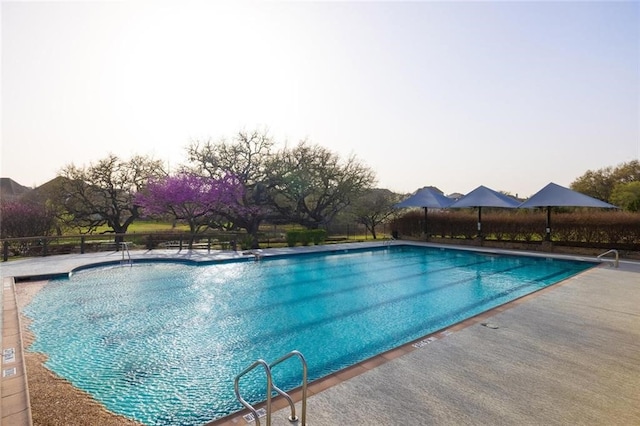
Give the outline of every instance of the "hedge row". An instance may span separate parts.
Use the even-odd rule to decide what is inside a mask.
[[[550,225],[552,241],[590,243],[609,243],[640,244],[640,214],[636,213],[616,211],[595,211],[586,209],[572,212],[552,211]],[[481,220],[482,235],[484,239],[514,241],[539,241],[544,239],[546,230],[546,211],[491,211],[486,213],[483,209]],[[446,238],[460,238],[469,239],[476,238],[479,234],[477,229],[478,215],[477,211],[442,211],[438,212],[429,212],[427,216],[428,235]],[[418,236],[424,234],[424,212],[412,211],[393,221],[392,228],[402,235]]]
[[[291,230],[287,231],[286,236],[286,242],[289,247],[293,247],[299,243],[303,246],[308,246],[311,242],[315,245],[321,244],[325,241],[327,233],[325,229],[312,229],[308,230]]]

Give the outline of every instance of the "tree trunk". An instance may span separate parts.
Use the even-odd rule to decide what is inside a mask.
[[[251,238],[251,249],[259,249],[259,241],[258,236],[259,226],[260,220],[256,220],[250,223],[249,223],[246,229],[248,234]]]
[[[193,249],[193,245],[195,238],[195,237],[197,230],[197,226],[195,222],[193,221],[189,221],[190,233],[188,244],[188,249],[191,250]]]

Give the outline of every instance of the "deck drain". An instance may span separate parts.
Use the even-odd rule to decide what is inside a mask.
[[[250,413],[243,416],[243,417],[247,423],[250,423],[254,421],[255,420],[254,415],[253,413]],[[258,417],[261,418],[267,415],[265,407],[257,410]]]
[[[419,342],[414,343],[412,346],[415,348],[421,348],[434,341],[438,339],[437,338],[432,336]]]
[[[481,323],[481,325],[491,329],[498,329],[499,327],[498,325],[490,323]]]

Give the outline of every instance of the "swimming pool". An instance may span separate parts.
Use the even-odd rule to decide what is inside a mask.
[[[384,248],[274,258],[256,262],[231,262],[194,266],[176,263],[140,263],[130,267],[91,268],[74,274],[67,280],[54,280],[44,288],[23,311],[31,320],[36,339],[30,350],[48,354],[47,367],[93,396],[111,410],[150,425],[172,424],[199,425],[241,409],[233,392],[233,377],[258,358],[272,361],[296,348],[308,359],[310,380],[323,376],[544,287],[592,267],[593,263],[532,257],[502,256],[466,251],[408,246],[392,246]],[[257,373],[242,378],[243,395],[254,401],[264,400],[264,377]],[[300,383],[299,365],[293,361],[289,371],[286,363],[274,373],[278,386],[288,389]]]

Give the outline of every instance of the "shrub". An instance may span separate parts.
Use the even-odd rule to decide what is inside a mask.
[[[304,230],[299,232],[299,240],[302,246],[308,246],[309,244],[312,240],[312,236],[309,230]]]
[[[294,247],[298,242],[303,246],[307,246],[311,243],[318,245],[324,242],[327,234],[326,230],[322,229],[312,229],[310,230],[293,230],[287,231],[286,236],[286,242],[289,247]]]
[[[565,243],[597,244],[640,244],[640,214],[636,213],[593,209],[554,208],[551,214],[551,224],[552,240]],[[482,230],[484,235],[491,239],[528,242],[543,239],[545,235],[546,209],[504,211],[488,209],[482,212]],[[477,211],[469,210],[457,210],[428,213],[429,234],[444,237],[470,239],[477,235]],[[402,235],[421,236],[424,231],[424,214],[419,211],[412,211],[393,220],[392,229],[397,230]]]
[[[240,244],[241,250],[248,250],[252,248],[253,246],[253,237],[250,235],[243,235],[240,240]]]
[[[292,247],[294,247],[299,240],[299,237],[300,231],[296,230],[288,230],[286,234],[286,240],[287,246]]]
[[[326,230],[322,229],[316,229],[309,231],[311,234],[313,243],[316,245],[322,244],[325,241],[327,233]]]

